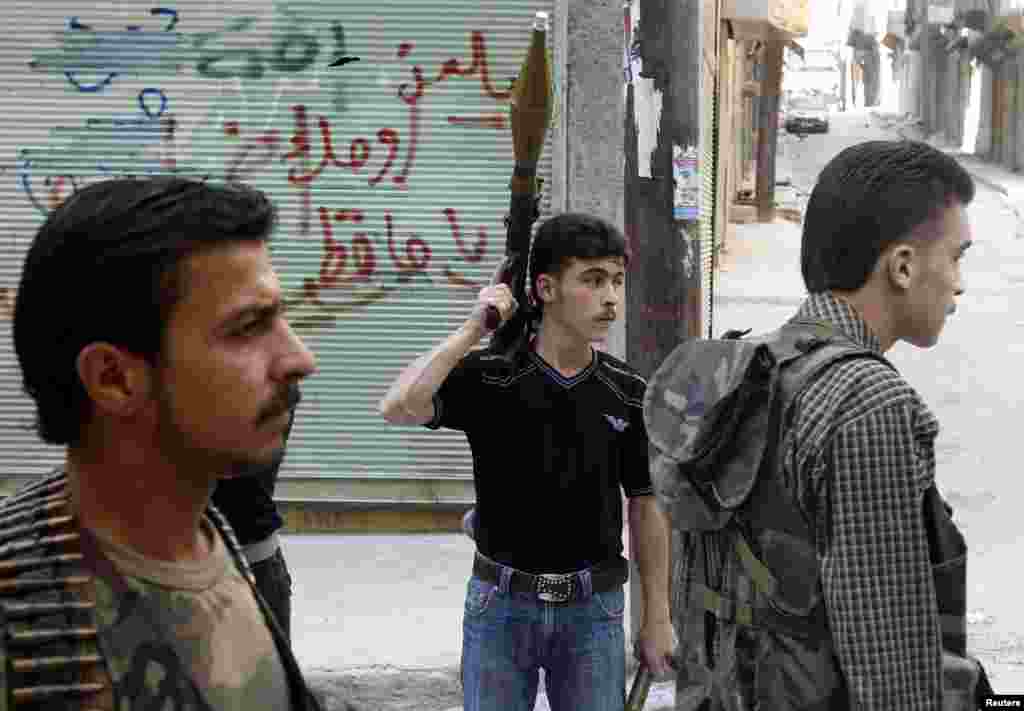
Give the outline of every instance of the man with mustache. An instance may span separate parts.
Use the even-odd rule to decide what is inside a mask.
[[[27,700],[47,700],[47,708],[317,709],[283,632],[260,595],[233,532],[209,501],[218,481],[272,465],[280,457],[301,380],[315,371],[315,360],[284,317],[280,282],[271,265],[268,243],[276,220],[274,207],[262,193],[239,185],[218,185],[175,177],[110,179],[79,190],[51,213],[35,236],[24,263],[14,317],[14,342],[26,391],[35,402],[38,434],[44,442],[66,448],[66,458],[59,470],[5,500],[0,508],[0,536],[7,544],[0,593],[20,597],[0,600],[6,612],[0,683],[3,704],[14,709]]]
[[[570,213],[554,216],[539,226],[529,248],[524,291],[531,303],[517,305],[507,284],[484,288],[470,317],[454,334],[401,372],[379,407],[389,422],[464,431],[473,453],[477,507],[472,531],[478,548],[466,596],[463,632],[462,675],[465,711],[533,711],[541,668],[553,711],[623,711],[625,700],[624,588],[628,567],[622,556],[623,491],[628,499],[627,516],[643,590],[643,624],[637,634],[637,654],[657,676],[668,672],[674,644],[668,608],[668,546],[665,520],[654,497],[648,469],[648,443],[642,415],[645,381],[627,365],[592,346],[606,339],[622,299],[627,255],[625,238],[613,225],[589,215]],[[485,334],[485,313],[492,306],[510,326],[521,325],[529,336],[510,362],[490,349],[473,350]]]

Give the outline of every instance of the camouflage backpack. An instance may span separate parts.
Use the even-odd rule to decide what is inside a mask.
[[[750,340],[734,332],[719,340],[691,340],[678,345],[650,379],[644,400],[644,415],[651,447],[651,472],[656,491],[672,524],[674,542],[673,605],[683,654],[678,683],[677,710],[771,708],[775,710],[845,709],[848,695],[835,658],[819,584],[817,551],[810,527],[777,477],[777,451],[787,405],[812,377],[841,358],[881,356],[853,343],[824,323],[793,320],[775,332]]]
[[[882,355],[856,344],[824,322],[793,319],[772,333],[750,340],[735,331],[718,340],[690,340],[679,345],[652,375],[645,394],[644,416],[651,448],[651,474],[656,491],[673,527],[673,602],[683,655],[677,687],[677,711],[743,711],[754,708],[798,711],[848,709],[850,699],[835,654],[820,586],[818,552],[813,529],[780,478],[779,445],[797,395],[827,368],[847,358],[871,358],[892,367]],[[976,709],[979,695],[992,692],[980,663],[966,655],[966,546],[934,484],[924,496],[923,514],[932,556],[934,581],[943,631],[943,709]]]
[[[824,322],[792,320],[776,331],[757,338],[743,338],[745,333],[731,331],[719,340],[689,340],[679,345],[665,360],[650,379],[644,402],[644,415],[652,450],[652,473],[663,502],[668,504],[673,519],[687,530],[719,530],[729,523],[753,490],[760,469],[768,463],[779,433],[784,395],[791,397],[813,376],[842,357],[871,357],[887,362],[876,353],[853,343]]]

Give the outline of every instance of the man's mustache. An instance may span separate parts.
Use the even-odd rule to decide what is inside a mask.
[[[300,388],[297,383],[293,383],[288,386],[283,394],[268,405],[260,414],[258,418],[260,423],[266,422],[282,415],[292,410],[298,405],[302,398]]]

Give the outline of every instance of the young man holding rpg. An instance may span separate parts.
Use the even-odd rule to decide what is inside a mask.
[[[585,214],[562,214],[541,224],[531,244],[525,277],[529,301],[519,319],[532,336],[511,361],[488,349],[473,350],[485,335],[486,308],[495,307],[505,322],[520,308],[506,284],[483,288],[469,318],[459,329],[401,373],[381,403],[381,413],[392,423],[465,431],[472,451],[477,502],[475,525],[476,554],[466,600],[463,636],[463,679],[465,711],[531,711],[536,697],[540,668],[544,668],[547,692],[553,711],[623,711],[625,697],[624,589],[629,567],[622,555],[622,490],[628,498],[627,513],[643,589],[644,620],[638,635],[637,653],[656,675],[667,674],[674,637],[669,617],[667,526],[652,491],[648,467],[648,444],[641,410],[646,382],[625,364],[591,345],[606,338],[621,303],[627,256],[624,236],[610,224]]]

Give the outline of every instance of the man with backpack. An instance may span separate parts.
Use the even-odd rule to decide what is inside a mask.
[[[673,606],[682,646],[677,709],[773,710],[850,709],[897,711],[977,708],[979,695],[991,692],[981,666],[966,654],[966,546],[935,486],[934,443],[939,424],[923,401],[883,356],[899,340],[925,349],[935,344],[963,289],[959,262],[972,240],[965,209],[975,193],[972,178],[953,158],[922,143],[871,141],[843,150],[824,168],[808,201],[800,265],[809,295],[794,317],[774,333],[751,339],[734,332],[719,340],[687,342],[675,349],[650,380],[645,399],[645,416],[652,445],[652,478],[674,530]]]

